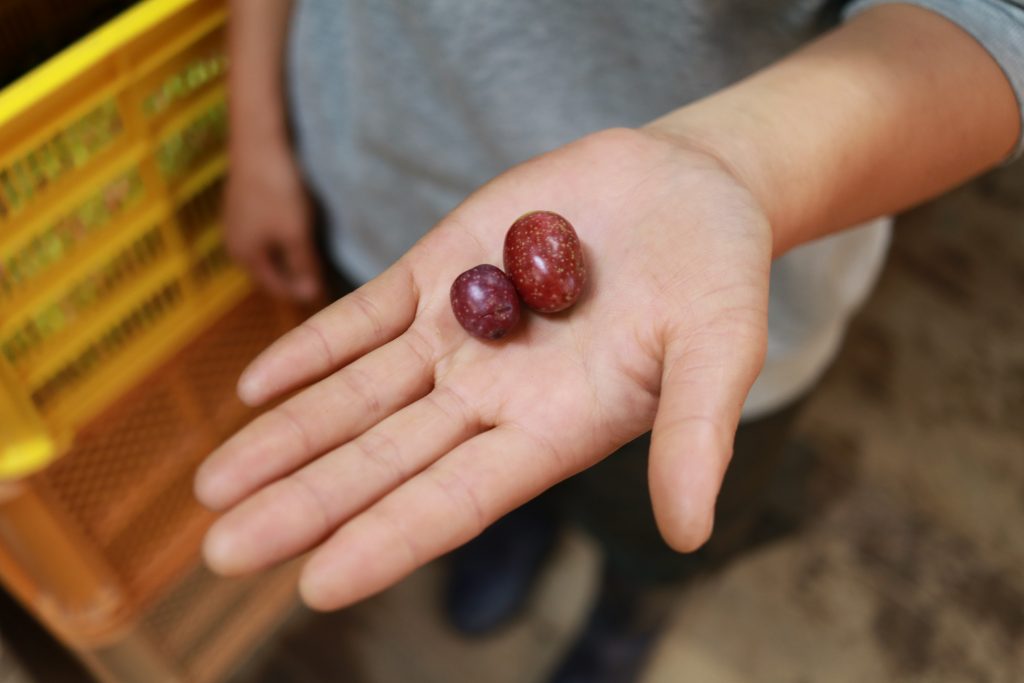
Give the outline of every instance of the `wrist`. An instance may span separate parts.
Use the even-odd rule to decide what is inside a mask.
[[[228,151],[229,163],[236,168],[250,168],[262,166],[278,165],[282,163],[294,164],[293,148],[285,129],[276,127],[245,124],[232,121],[228,141]]]
[[[773,256],[777,257],[796,244],[788,228],[792,223],[779,180],[781,175],[761,156],[766,152],[758,143],[766,138],[757,132],[757,120],[739,111],[731,110],[714,101],[700,101],[644,126],[646,132],[667,141],[686,152],[702,156],[746,190],[768,220],[772,231]]]
[[[950,189],[1005,158],[1018,136],[1019,112],[1013,91],[997,63],[968,33],[939,15],[917,7],[895,4],[869,9],[786,58],[736,84],[649,124],[651,128],[690,148],[701,149],[715,157],[755,198],[771,224],[774,257],[800,244],[884,214],[895,213]]]

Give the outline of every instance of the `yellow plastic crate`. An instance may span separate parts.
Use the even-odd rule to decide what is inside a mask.
[[[224,148],[226,129],[224,27],[227,13],[222,0],[147,0],[0,93],[0,479],[20,478],[45,466],[67,449],[76,432],[243,297],[250,288],[244,276],[228,263],[217,227],[219,193],[226,167]]]

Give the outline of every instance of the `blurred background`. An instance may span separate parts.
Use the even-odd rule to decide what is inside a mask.
[[[218,229],[226,134],[224,4],[217,0],[0,0],[0,506],[0,683],[107,681],[435,683],[534,681],[555,664],[585,615],[597,577],[596,552],[584,535],[568,529],[524,616],[492,637],[466,640],[445,625],[438,596],[445,562],[429,566],[392,590],[344,612],[314,616],[296,601],[294,565],[240,580],[219,579],[202,568],[197,548],[212,517],[191,498],[194,468],[217,443],[254,416],[234,398],[234,380],[254,354],[308,313],[260,295],[227,258]],[[1024,190],[1021,164],[996,171],[902,218],[880,286],[853,325],[843,352],[800,418],[779,487],[750,552],[670,595],[677,607],[643,680],[736,683],[750,681],[1024,681]]]

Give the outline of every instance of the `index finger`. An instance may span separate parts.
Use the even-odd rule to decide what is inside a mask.
[[[246,368],[238,382],[238,396],[248,405],[258,405],[293,388],[322,378],[336,369],[398,337],[412,323],[419,296],[411,272],[400,261],[373,280],[314,315],[273,343]]]

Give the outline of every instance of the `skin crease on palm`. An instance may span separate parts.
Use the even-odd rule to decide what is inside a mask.
[[[423,564],[471,539],[491,522],[654,426],[650,491],[659,525],[668,542],[681,551],[698,547],[710,533],[714,504],[744,399],[762,363],[766,340],[767,284],[773,245],[768,222],[751,195],[712,158],[644,132],[622,129],[598,133],[512,169],[470,197],[382,276],[321,312],[276,343],[251,365],[240,381],[240,396],[254,405],[298,386],[310,386],[245,427],[205,462],[197,478],[196,494],[207,507],[227,511],[206,536],[205,555],[212,568],[228,575],[256,570],[312,550],[299,584],[304,600],[315,609],[337,609],[384,589]],[[581,300],[562,314],[527,316],[501,344],[482,343],[461,329],[450,310],[449,284],[473,263],[500,262],[504,232],[513,219],[540,206],[571,217],[585,247],[590,279]]]

